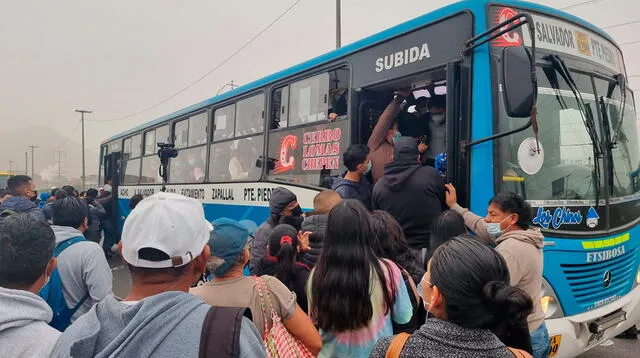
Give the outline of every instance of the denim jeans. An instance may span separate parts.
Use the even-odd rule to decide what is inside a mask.
[[[550,338],[544,321],[539,328],[530,334],[532,345],[532,354],[534,358],[547,358],[549,353],[550,345]]]

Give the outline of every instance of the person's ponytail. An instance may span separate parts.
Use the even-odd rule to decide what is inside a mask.
[[[532,352],[531,341],[528,328],[527,318],[533,310],[533,301],[523,290],[509,285],[503,281],[490,281],[484,285],[483,294],[487,307],[493,313],[494,319],[492,332],[507,346],[524,350],[530,353]]]
[[[281,242],[280,246],[280,250],[278,251],[276,256],[278,260],[277,267],[276,275],[275,276],[291,290],[294,290],[295,286],[293,270],[293,266],[295,262],[297,250],[296,249],[291,242]]]

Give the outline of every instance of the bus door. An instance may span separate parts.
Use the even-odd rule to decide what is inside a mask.
[[[112,227],[117,228],[119,227],[119,199],[118,201],[119,193],[120,170],[121,160],[121,152],[117,152],[109,153],[103,157],[104,169],[105,169],[104,184],[105,184],[111,181],[112,190],[111,194],[113,199],[110,201],[109,208],[105,208],[110,214],[105,220],[111,221]]]

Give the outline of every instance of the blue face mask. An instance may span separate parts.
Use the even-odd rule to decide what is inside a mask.
[[[487,223],[487,233],[493,237],[496,238],[503,234],[505,232],[504,231],[501,227],[502,222],[503,222],[508,219],[511,215],[509,215],[504,219],[500,222],[496,223]]]
[[[402,135],[400,131],[396,131],[395,135],[394,135],[393,139],[394,145],[396,141],[401,137],[402,137]]]

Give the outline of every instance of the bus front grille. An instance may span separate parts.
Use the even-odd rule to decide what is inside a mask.
[[[586,309],[596,308],[602,300],[614,299],[627,293],[630,289],[637,270],[635,257],[637,249],[634,249],[621,255],[608,260],[594,263],[576,264],[564,264],[560,265],[573,294],[575,301]]]

